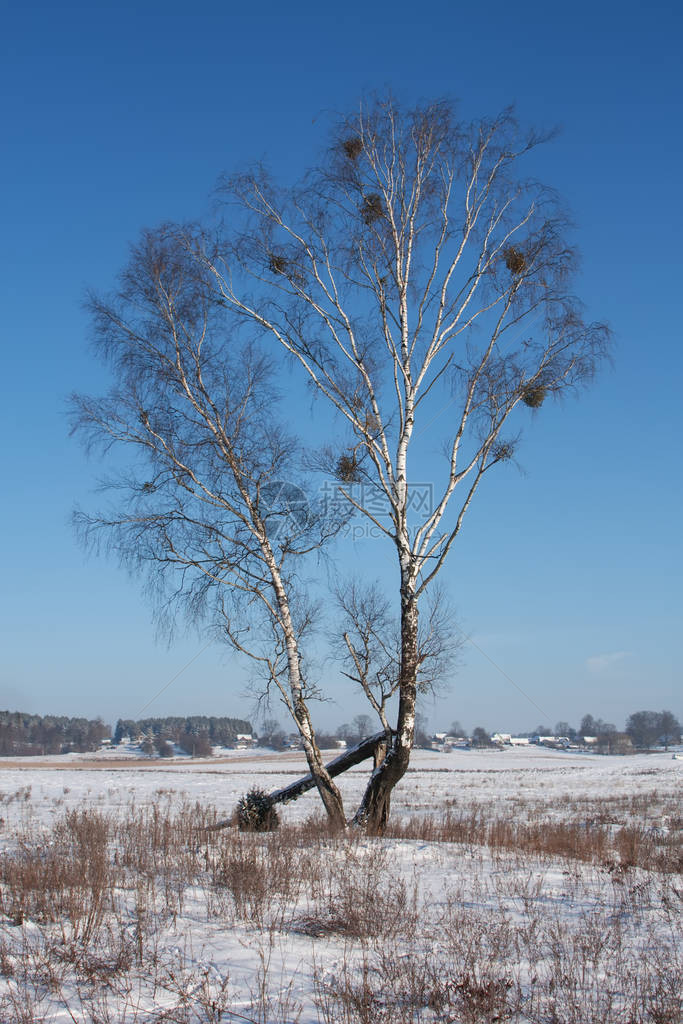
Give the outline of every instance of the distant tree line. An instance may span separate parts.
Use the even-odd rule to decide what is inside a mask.
[[[92,751],[98,749],[104,739],[111,735],[110,726],[104,724],[101,719],[92,720],[52,715],[42,716],[20,712],[0,711],[0,756],[22,756]]]
[[[599,741],[598,746],[612,753],[624,747],[624,737],[628,745],[638,749],[650,749],[663,746],[666,750],[670,745],[681,743],[682,726],[670,710],[657,711],[641,711],[633,713],[627,718],[624,731],[620,733],[614,724],[588,714],[584,715],[577,730],[565,721],[558,721],[553,729],[547,724],[540,724],[528,732],[520,735],[531,737],[538,736],[554,736],[568,739],[571,743],[580,743],[583,737],[594,737]],[[474,729],[470,738],[473,746],[493,746],[489,733],[479,726]],[[466,736],[465,732],[459,722],[453,722],[450,731],[453,736]]]
[[[650,749],[657,746],[667,746],[681,741],[681,725],[671,711],[641,711],[633,713],[627,718],[623,733],[619,734],[615,725],[588,714],[583,717],[578,730],[574,730],[565,722],[558,722],[555,728],[555,735],[567,737],[571,740],[585,736],[590,736],[607,741],[615,734],[629,737],[633,747],[641,749]]]
[[[333,734],[318,733],[318,738],[321,745],[326,742],[328,746],[333,746],[336,741],[341,740],[345,741],[349,746],[357,744],[362,740],[377,732],[378,725],[368,714],[357,714],[350,722],[341,724]],[[418,711],[415,717],[415,730],[414,747],[428,747],[432,741],[427,724],[426,717]]]
[[[614,724],[588,714],[584,715],[576,729],[566,721],[558,721],[553,728],[546,724],[540,724],[527,732],[518,734],[525,737],[551,736],[568,739],[572,744],[581,745],[584,735],[598,740],[597,747],[601,752],[623,752],[627,748],[648,749],[680,743],[682,734],[681,725],[671,711],[641,711],[628,716],[624,731],[620,732]],[[341,740],[351,747],[373,733],[374,724],[369,715],[358,714],[348,723],[344,723],[332,732],[318,732],[317,739],[321,749],[334,748]],[[479,748],[496,746],[489,732],[481,726],[477,726],[469,733],[457,719],[451,725],[448,731],[449,736],[468,740],[471,746]],[[276,719],[266,718],[258,741],[259,745],[279,750],[287,746],[289,739]],[[424,716],[418,713],[415,734],[415,747],[431,748],[433,739],[428,730]]]
[[[634,746],[648,749],[654,746],[664,746],[667,750],[669,745],[680,743],[681,739],[681,725],[671,711],[656,712],[652,711],[640,711],[634,713],[627,719],[625,732],[630,736]]]
[[[145,737],[142,744],[143,752],[151,754],[155,752],[161,756],[169,756],[174,752],[170,743],[174,743],[191,756],[207,756],[211,754],[213,746],[234,746],[239,734],[252,734],[252,727],[249,721],[230,717],[198,716],[182,717],[169,716],[135,720],[118,719],[114,733],[114,743],[119,744],[126,736],[135,739],[141,735]]]
[[[239,735],[256,735],[250,721],[231,717],[205,716],[168,716],[138,720],[118,719],[112,742],[119,745],[126,736],[134,740],[142,737],[141,748],[144,753],[165,757],[174,754],[172,743],[191,756],[199,757],[210,756],[214,746],[234,747]],[[102,721],[51,715],[43,716],[20,712],[0,711],[0,756],[23,756],[95,751],[111,734],[110,727]],[[577,730],[564,721],[557,722],[554,729],[542,723],[524,735],[565,737],[574,743],[586,736],[597,737],[603,749],[613,751],[620,747],[616,739],[626,737],[635,749],[665,748],[681,742],[682,733],[681,724],[671,711],[644,711],[633,712],[627,719],[623,733],[619,732],[614,724],[588,714],[584,715]],[[352,746],[373,733],[374,723],[368,715],[359,714],[333,732],[317,734],[321,749],[332,749],[341,740]],[[283,750],[290,740],[278,722],[271,718],[265,720],[258,739],[259,745]],[[468,738],[473,746],[482,747],[493,745],[489,733],[479,725],[470,734],[455,720],[448,731],[454,736]],[[419,714],[416,729],[416,746],[430,747],[431,742],[423,716]]]

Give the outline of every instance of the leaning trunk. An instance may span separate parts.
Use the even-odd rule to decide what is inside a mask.
[[[258,524],[262,537],[262,550],[269,568],[277,600],[280,622],[284,637],[286,650],[289,688],[288,705],[299,731],[310,772],[332,826],[337,829],[344,829],[346,825],[342,796],[325,766],[318,745],[304,694],[300,668],[298,643],[287,596],[278,566],[260,520]]]
[[[407,771],[414,740],[418,658],[418,606],[414,594],[410,593],[402,597],[401,624],[401,654],[399,684],[399,706],[396,732],[383,760],[376,767],[368,784],[360,806],[354,818],[354,822],[361,825],[374,834],[382,833],[388,822],[392,790]]]
[[[299,672],[298,651],[288,637],[287,644],[290,688],[293,693],[294,718],[298,727],[309,769],[331,824],[336,829],[346,828],[346,821],[341,793],[335,784],[323,761],[305,700],[303,696],[301,680]]]
[[[308,716],[306,716],[308,720],[304,730],[299,725],[310,773],[324,806],[331,825],[336,829],[344,829],[346,825],[342,796],[326,767],[322,759]]]

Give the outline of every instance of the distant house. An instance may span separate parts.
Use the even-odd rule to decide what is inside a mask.
[[[501,746],[510,745],[512,740],[511,734],[500,733],[496,732],[491,737],[492,742]]]
[[[256,740],[252,734],[237,733],[235,744],[236,749],[247,749],[256,745]]]
[[[510,736],[510,743],[513,747],[516,746],[530,746],[530,741],[528,737],[518,737]]]
[[[554,736],[540,736],[534,738],[535,742],[553,749],[568,749],[570,745],[570,741],[568,737],[552,735]]]
[[[442,752],[448,752],[454,749],[469,749],[470,744],[468,739],[464,737],[460,737],[445,733],[444,732],[434,733],[430,740],[430,749]]]
[[[443,732],[438,732],[433,734],[430,741],[430,748],[435,751],[444,752],[446,748],[445,745],[445,741],[447,733]]]

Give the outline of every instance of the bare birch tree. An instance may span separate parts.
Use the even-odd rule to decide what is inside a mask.
[[[346,500],[394,547],[400,582],[400,655],[397,680],[398,707],[395,730],[383,761],[370,780],[356,819],[379,831],[388,818],[391,792],[407,769],[414,738],[418,667],[418,606],[441,571],[481,482],[494,468],[513,458],[523,412],[589,380],[607,348],[608,332],[603,324],[587,322],[570,286],[577,258],[567,239],[567,222],[554,192],[524,175],[524,161],[546,137],[521,131],[510,112],[471,125],[459,122],[451,105],[443,101],[405,111],[390,99],[377,99],[339,123],[322,165],[292,189],[279,188],[260,167],[222,184],[229,219],[214,251],[197,251],[228,308],[287,351],[345,426],[335,464]],[[418,428],[425,429],[447,401],[448,410],[443,469],[429,514],[420,524],[410,520],[411,489],[416,479],[410,456]],[[380,494],[388,514],[379,516],[367,496]]]
[[[167,227],[144,233],[113,297],[91,299],[96,349],[112,369],[115,383],[107,398],[73,397],[75,429],[91,449],[123,449],[127,470],[105,482],[106,491],[117,496],[117,507],[94,514],[76,513],[76,523],[86,541],[112,549],[127,566],[147,573],[167,607],[181,605],[194,616],[207,616],[218,632],[261,667],[266,686],[274,685],[300,733],[309,768],[331,822],[338,827],[346,825],[341,794],[324,766],[308,707],[318,688],[304,670],[302,649],[313,613],[295,579],[307,554],[319,549],[336,526],[292,484],[297,444],[274,419],[276,391],[269,361],[240,339],[202,265],[192,255],[201,241],[197,231]]]

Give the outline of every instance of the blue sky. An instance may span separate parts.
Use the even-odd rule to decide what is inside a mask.
[[[91,508],[98,469],[67,436],[66,397],[72,390],[101,392],[107,379],[87,349],[88,323],[81,306],[85,286],[108,289],[141,227],[169,218],[192,218],[207,210],[216,176],[262,157],[286,180],[313,162],[324,144],[327,112],[353,108],[364,91],[389,87],[406,102],[443,95],[459,97],[466,117],[493,113],[514,101],[524,123],[561,127],[561,136],[535,159],[534,171],[563,194],[574,216],[583,262],[577,289],[593,317],[610,321],[616,336],[615,360],[588,394],[530,420],[518,470],[511,467],[480,495],[444,577],[460,620],[479,646],[529,697],[525,697],[472,645],[442,702],[424,709],[435,727],[459,718],[467,726],[520,729],[590,713],[621,724],[631,710],[666,707],[681,715],[681,388],[683,357],[679,301],[681,270],[681,14],[669,5],[506,3],[350,3],[340,8],[320,4],[140,3],[5,6],[0,50],[2,113],[0,214],[3,269],[0,325],[3,377],[0,530],[0,708],[133,718],[204,645],[196,635],[179,636],[170,648],[155,642],[151,613],[138,584],[109,562],[86,558],[73,539],[68,517],[75,502]],[[144,713],[248,713],[243,668],[227,651],[210,646]],[[334,683],[320,720],[329,727],[365,709]],[[382,556],[366,542],[345,554],[349,564],[378,566]],[[312,428],[307,409],[296,424],[304,432]]]

